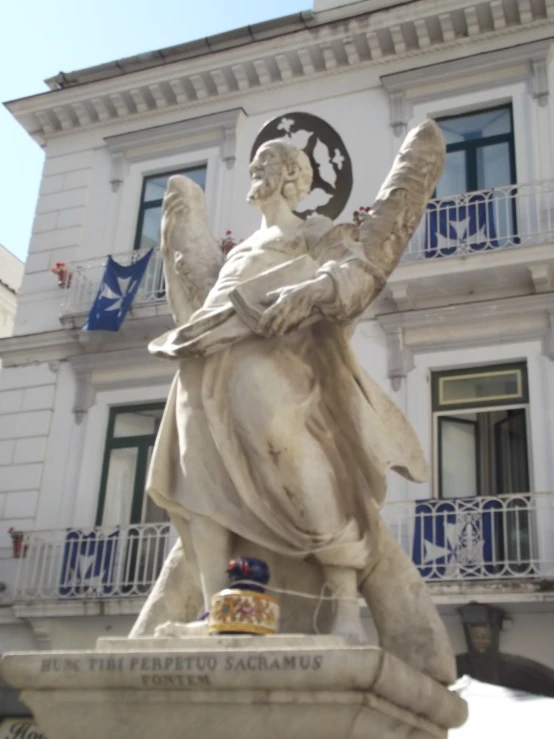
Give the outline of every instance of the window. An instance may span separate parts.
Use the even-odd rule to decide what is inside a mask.
[[[438,491],[441,498],[455,498],[529,492],[527,433],[528,392],[526,366],[522,363],[503,366],[441,372],[433,375],[433,404],[436,438]]]
[[[427,209],[427,233],[426,254],[428,258],[486,250],[518,243],[516,201],[519,193],[514,185],[516,180],[514,142],[511,105],[437,120],[446,142],[446,158],[444,170],[435,192],[435,199],[430,202]]]
[[[533,572],[533,557],[536,550],[535,521],[529,490],[530,486],[528,452],[528,398],[527,369],[524,362],[510,365],[456,370],[434,373],[432,379],[435,446],[436,451],[435,472],[439,500],[420,505],[420,536],[416,560],[419,564],[436,560],[443,564],[431,571],[433,577],[446,575],[450,566],[460,575],[476,577]]]
[[[171,175],[180,174],[190,178],[204,189],[206,181],[206,165],[192,168],[144,177],[143,183],[134,250],[147,250],[153,247],[158,247],[160,243],[160,233],[163,197],[166,189],[168,180]]]
[[[480,190],[488,190],[516,183],[515,158],[512,110],[510,105],[469,114],[442,118],[437,120],[446,142],[447,150],[445,169],[436,189],[436,197],[442,197]]]
[[[96,524],[100,526],[112,526],[132,524],[162,522],[167,520],[166,512],[159,509],[145,493],[145,483],[153,447],[163,412],[164,403],[158,403],[141,406],[124,406],[111,409],[109,419],[100,490]]]

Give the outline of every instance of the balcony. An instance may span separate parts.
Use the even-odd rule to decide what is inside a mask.
[[[554,241],[554,181],[547,181],[518,184],[435,199],[429,203],[424,216],[405,253],[403,261],[407,262],[468,256],[501,249],[542,245]]]
[[[554,580],[554,495],[526,493],[514,495],[389,503],[383,508],[382,515],[391,533],[416,564],[423,578],[430,583],[516,580],[530,580],[537,581]]]
[[[414,501],[387,504],[381,513],[393,535],[417,565],[422,577],[429,583],[480,584],[519,581],[533,583],[542,591],[547,580],[554,581],[554,494],[525,494],[450,500]],[[14,586],[14,603],[29,606],[42,603],[76,603],[145,598],[152,589],[170,547],[170,528],[168,523],[135,525],[113,528],[75,529],[29,532],[24,539],[25,556],[19,560]]]
[[[25,536],[23,543],[24,556],[19,559],[13,591],[15,603],[31,603],[41,601],[89,601],[93,600],[145,598],[153,587],[169,550],[170,542],[170,527],[168,523],[160,523],[86,529],[72,529],[29,532]]]
[[[520,249],[551,244],[554,240],[554,181],[543,181],[509,186],[432,200],[405,253],[401,264],[392,281],[415,278],[436,277],[436,270],[420,275],[410,269],[412,263],[443,264],[453,257],[465,258],[491,252],[517,252],[515,263],[525,261]],[[64,293],[61,318],[64,324],[72,324],[71,319],[84,318],[88,313],[99,289],[106,261],[105,256],[67,265],[72,278]],[[153,306],[165,315],[167,311],[163,286],[163,258],[158,248],[153,254],[130,311],[142,315],[145,306]],[[143,252],[134,251],[111,255],[118,262],[126,266],[143,256]],[[544,262],[544,255],[540,254],[535,256]],[[452,264],[447,271],[452,273]]]
[[[106,256],[79,262],[75,262],[68,265],[68,272],[71,276],[65,289],[61,312],[62,322],[66,322],[70,317],[82,317],[83,321],[88,314],[100,287],[106,264]],[[160,304],[165,312],[165,296],[163,272],[163,260],[161,252],[158,247],[153,253],[132,305],[131,311],[141,306],[156,304]],[[120,264],[127,266],[137,261],[147,252],[140,250],[129,252],[116,253],[112,255],[113,259]]]

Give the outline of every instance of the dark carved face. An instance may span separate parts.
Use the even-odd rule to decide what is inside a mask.
[[[251,187],[247,196],[247,201],[251,204],[255,205],[265,200],[279,190],[282,185],[283,181],[284,168],[282,160],[278,152],[270,145],[262,145],[258,150],[249,167],[251,179]]]

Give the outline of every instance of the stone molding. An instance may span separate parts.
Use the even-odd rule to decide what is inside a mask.
[[[111,157],[111,165],[110,182],[115,193],[125,178],[130,163],[148,160],[155,156],[164,156],[196,150],[200,148],[219,147],[222,160],[230,170],[233,166],[236,158],[236,139],[237,127],[245,112],[240,108],[172,123],[105,138],[105,142]]]
[[[484,301],[405,312],[399,312],[376,315],[376,319],[385,334],[387,343],[388,375],[394,390],[398,390],[402,381],[414,367],[413,355],[418,354],[501,344],[540,341],[543,355],[554,360],[554,312],[552,308],[552,292],[524,296]],[[477,325],[482,329],[478,334],[471,328]],[[525,320],[525,325],[521,326],[521,319]],[[460,330],[465,325],[466,331]]]
[[[414,68],[409,70],[381,76],[381,81],[386,91],[391,95],[403,93],[410,102],[418,102],[442,95],[442,90],[459,93],[468,92],[490,87],[490,81],[486,74],[495,73],[495,85],[531,79],[535,96],[548,95],[548,81],[544,77],[552,55],[553,43],[552,38],[541,40],[479,54],[465,58],[463,66],[456,60]]]
[[[432,54],[450,49],[467,63],[480,64],[485,45],[522,31],[523,38],[512,42],[506,39],[507,54],[516,54],[520,45],[526,41],[551,38],[554,24],[554,0],[530,6],[528,12],[511,14],[508,6],[513,0],[492,0],[477,4],[442,0],[440,13],[436,2],[422,0],[405,6],[362,12],[355,16],[346,16],[343,9],[341,20],[333,21],[333,13],[305,19],[287,31],[286,25],[279,35],[262,35],[240,40],[238,30],[235,41],[195,53],[192,49],[188,59],[172,57],[169,49],[154,63],[141,67],[138,60],[132,72],[111,71],[101,78],[90,69],[91,81],[8,103],[9,110],[41,145],[51,136],[127,120],[137,120],[161,111],[186,110],[207,102],[242,96],[246,93],[360,68],[406,61],[411,69],[420,57],[423,65]],[[546,60],[535,59],[533,94],[544,105]],[[396,131],[403,124],[393,118]]]

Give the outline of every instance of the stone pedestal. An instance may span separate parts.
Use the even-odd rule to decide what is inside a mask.
[[[258,739],[424,739],[447,736],[447,729],[462,725],[467,715],[467,706],[459,696],[377,647],[349,645],[345,639],[333,637],[297,636],[100,639],[95,651],[78,651],[5,654],[2,659],[2,673],[8,682],[22,690],[21,699],[29,706],[48,739],[103,739],[109,735],[121,739],[183,739],[197,736],[207,739],[220,739],[225,736]]]

